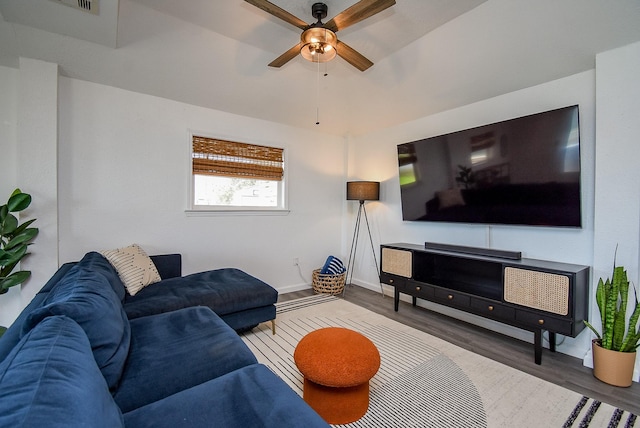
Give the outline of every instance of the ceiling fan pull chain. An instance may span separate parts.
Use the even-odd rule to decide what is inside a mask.
[[[316,119],[316,125],[320,125],[319,118],[319,111],[320,91],[320,62],[317,62],[317,98]]]

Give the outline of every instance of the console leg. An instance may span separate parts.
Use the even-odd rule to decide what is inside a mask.
[[[539,365],[541,364],[542,350],[542,329],[538,329],[534,331],[534,347],[535,363]]]
[[[556,350],[556,333],[552,332],[549,332],[549,348],[551,352],[555,352]]]
[[[414,296],[412,296],[412,305],[415,307],[417,303],[417,298]]]
[[[396,287],[394,287],[394,308],[395,312],[398,312],[399,307],[400,293],[398,288]]]

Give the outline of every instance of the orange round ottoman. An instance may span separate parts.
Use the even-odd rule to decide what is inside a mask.
[[[301,339],[294,352],[294,361],[300,371],[304,376],[303,395],[304,400],[329,424],[344,424],[356,421],[366,414],[369,403],[369,381],[380,368],[380,355],[373,342],[361,334],[345,328],[330,327],[313,331]]]

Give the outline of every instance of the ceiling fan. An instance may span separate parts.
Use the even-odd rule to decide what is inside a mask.
[[[327,17],[328,7],[323,3],[313,3],[312,8],[312,14],[318,22],[308,24],[285,10],[266,0],[244,0],[247,2],[282,20],[303,30],[300,42],[271,62],[269,66],[279,68],[300,54],[306,59],[313,62],[326,62],[332,60],[336,54],[361,71],[365,71],[374,64],[371,61],[343,42],[337,39],[336,32],[346,28],[372,16],[394,5],[396,0],[361,0],[354,4],[325,23],[321,20]]]

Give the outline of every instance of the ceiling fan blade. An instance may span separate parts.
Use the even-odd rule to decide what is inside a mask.
[[[346,44],[338,40],[337,49],[337,54],[344,59],[350,64],[355,67],[361,71],[365,71],[374,64],[371,61],[362,55]]]
[[[270,63],[268,65],[271,67],[279,68],[297,56],[300,52],[300,44],[297,44],[281,55]]]
[[[325,22],[325,27],[335,32],[346,28],[374,15],[396,4],[396,0],[361,0],[337,15],[326,23]]]
[[[274,4],[266,0],[244,0],[248,3],[259,8],[272,15],[303,30],[307,28],[308,24],[295,16]]]

